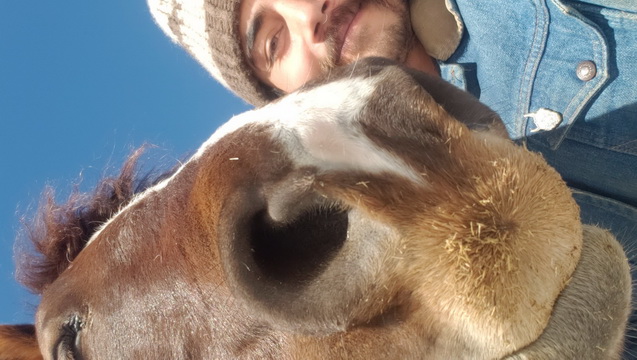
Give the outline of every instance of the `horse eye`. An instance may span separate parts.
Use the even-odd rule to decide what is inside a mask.
[[[82,331],[83,324],[80,318],[74,315],[70,320],[63,325],[60,332],[60,336],[55,350],[54,359],[59,360],[81,360],[79,336],[81,329]]]

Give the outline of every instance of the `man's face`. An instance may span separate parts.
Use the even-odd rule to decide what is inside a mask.
[[[295,90],[308,81],[328,72],[335,66],[346,64],[368,56],[380,56],[404,62],[414,42],[407,6],[405,0],[243,0],[240,11],[240,24],[241,44],[257,77],[267,84],[288,93]]]

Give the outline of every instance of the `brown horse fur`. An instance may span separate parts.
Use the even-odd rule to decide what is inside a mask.
[[[0,360],[33,360],[42,359],[35,336],[35,328],[31,325],[8,325],[0,327]]]
[[[171,177],[133,198],[129,166],[107,191],[103,188],[81,208],[90,209],[107,199],[111,204],[90,221],[101,225],[78,232],[78,217],[94,212],[77,212],[77,203],[60,207],[45,206],[45,236],[36,235],[36,248],[43,254],[37,265],[22,264],[28,283],[43,296],[36,316],[37,342],[43,358],[94,359],[130,358],[177,359],[499,359],[611,359],[620,357],[630,304],[631,282],[625,254],[610,233],[579,223],[578,209],[558,174],[539,156],[509,142],[498,117],[472,97],[439,80],[376,59],[359,62],[266,107],[238,116],[222,127],[199,151]],[[21,358],[10,354],[37,347],[33,336],[17,335],[19,328],[4,327],[0,333],[0,358]]]

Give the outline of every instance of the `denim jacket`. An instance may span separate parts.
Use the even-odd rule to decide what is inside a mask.
[[[472,93],[501,116],[511,137],[542,153],[549,163],[557,169],[572,189],[581,209],[582,221],[609,229],[629,251],[637,247],[637,0],[523,0],[511,1],[489,0],[411,0],[412,26],[427,51],[439,60],[441,76],[450,82]],[[630,319],[634,328],[637,319]]]
[[[576,198],[585,193],[592,207],[606,207],[605,211],[583,209],[583,220],[613,229],[621,240],[637,242],[637,112],[637,0],[588,0],[584,1],[542,0],[501,1],[495,0],[414,0],[411,4],[413,27],[426,49],[439,60],[441,77],[474,94],[501,116],[511,137],[525,143],[532,149],[541,152],[576,192]],[[615,225],[615,214],[628,220]]]

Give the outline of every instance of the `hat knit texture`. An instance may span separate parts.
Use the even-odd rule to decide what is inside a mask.
[[[240,0],[148,0],[148,5],[151,13],[159,27],[176,43],[185,49],[218,81],[225,87],[247,102],[256,106],[260,106],[277,97],[273,90],[258,80],[247,63],[240,44],[239,29],[239,20]]]

